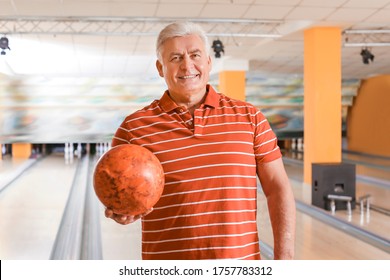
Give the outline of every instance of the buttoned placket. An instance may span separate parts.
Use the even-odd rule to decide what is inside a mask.
[[[179,107],[178,109],[179,115],[182,120],[187,128],[191,130],[193,129],[193,122],[194,122],[191,115],[188,110],[183,108],[184,107]]]
[[[199,108],[194,111],[193,124],[193,133],[198,135],[203,133],[204,117],[204,113],[205,115],[204,109],[208,110],[207,109],[207,107],[206,107],[202,104]]]

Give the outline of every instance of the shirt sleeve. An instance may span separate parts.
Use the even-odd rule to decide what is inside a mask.
[[[112,140],[111,146],[113,147],[119,145],[124,144],[128,144],[130,143],[128,130],[127,125],[127,117],[121,124],[116,131]]]
[[[258,110],[257,110],[254,121],[255,125],[254,146],[254,150],[257,164],[268,162],[275,160],[281,157],[282,155],[279,147],[277,138],[268,121],[262,113]]]

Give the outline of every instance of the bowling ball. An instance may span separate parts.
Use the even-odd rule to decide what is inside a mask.
[[[137,145],[129,144],[123,144],[112,148],[102,155],[96,164],[93,176],[93,184],[95,192],[100,201],[108,208],[112,209],[114,213],[125,215],[136,215],[144,213],[155,205],[159,199],[163,191],[164,185],[164,174],[163,169],[158,159],[152,152],[145,148]]]

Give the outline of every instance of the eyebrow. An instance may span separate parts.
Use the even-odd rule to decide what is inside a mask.
[[[197,48],[198,49],[191,50],[190,49],[189,54],[197,53],[201,53],[202,52],[201,49]],[[182,53],[174,51],[175,52],[170,53],[169,57],[171,57],[177,55],[182,55]]]
[[[190,54],[197,53],[201,53],[202,52],[201,49],[196,49],[192,50],[189,52]]]

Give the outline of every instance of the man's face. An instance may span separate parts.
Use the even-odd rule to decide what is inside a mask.
[[[160,77],[164,77],[170,93],[173,98],[181,101],[192,95],[201,94],[205,94],[206,88],[209,78],[209,73],[211,69],[211,58],[207,53],[200,37],[196,35],[190,35],[182,37],[175,37],[168,40],[164,43],[161,54],[162,60],[162,64],[158,60],[156,64]]]

